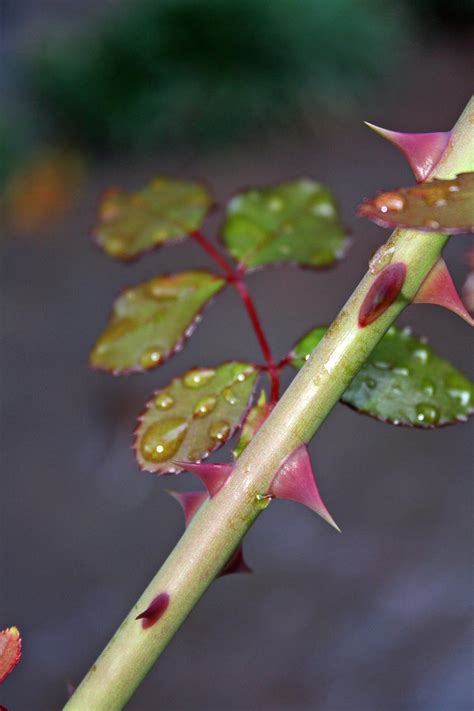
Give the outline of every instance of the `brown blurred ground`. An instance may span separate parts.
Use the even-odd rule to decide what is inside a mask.
[[[259,136],[224,155],[172,157],[156,151],[143,159],[109,159],[95,165],[91,178],[73,213],[46,239],[1,238],[2,557],[0,627],[17,623],[24,636],[24,660],[0,690],[0,701],[12,711],[56,711],[66,701],[66,681],[77,683],[180,535],[182,523],[176,504],[162,492],[169,483],[138,473],[129,446],[136,416],[151,391],[195,363],[212,364],[228,358],[260,358],[246,319],[232,292],[217,300],[184,352],[150,376],[114,379],[87,370],[87,353],[105,320],[112,297],[123,287],[153,274],[207,264],[195,246],[183,244],[161,251],[130,268],[109,262],[86,240],[99,193],[112,182],[135,187],[156,173],[205,178],[222,201],[240,185],[268,183],[303,174],[323,179],[336,191],[354,238],[349,258],[333,272],[270,270],[248,278],[277,356],[283,356],[301,332],[333,318],[365,269],[368,258],[385,236],[383,231],[352,216],[359,199],[377,189],[401,184],[409,178],[408,168],[390,146],[364,128],[361,119],[403,130],[449,129],[469,96],[473,47],[462,46],[425,46],[414,49],[363,109],[342,121],[292,133]],[[472,665],[472,452],[469,425],[428,433],[385,426],[338,406],[311,447],[323,495],[344,532],[340,537],[312,515],[290,503],[274,503],[246,537],[247,556],[256,574],[219,580],[212,587],[128,707],[133,711],[469,711],[473,708]],[[466,373],[472,366],[471,335],[464,323],[434,307],[414,307],[402,318]],[[458,285],[466,272],[463,257],[467,239],[452,239],[446,254]],[[219,222],[209,220],[210,234]]]

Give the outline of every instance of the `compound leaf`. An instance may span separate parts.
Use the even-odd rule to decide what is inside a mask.
[[[92,350],[90,360],[93,367],[119,374],[148,370],[162,363],[182,346],[186,338],[190,336],[200,317],[200,312],[215,294],[223,288],[225,280],[211,273],[204,271],[191,271],[170,275],[160,276],[124,291],[114,303],[112,316],[106,328]]]
[[[394,191],[379,193],[376,197],[366,200],[359,206],[358,214],[371,220],[384,227],[392,228],[396,227],[415,228],[419,230],[452,234],[474,232],[474,173],[463,173],[451,180],[436,179],[407,188],[401,188]]]
[[[99,221],[95,228],[93,236],[98,245],[110,256],[124,260],[130,260],[153,248],[185,236],[190,232],[199,228],[212,203],[211,196],[205,187],[199,183],[161,177],[153,180],[148,186],[137,192],[130,193],[118,188],[111,188],[105,194],[99,207]]]
[[[343,255],[346,241],[344,230],[339,218],[336,203],[330,191],[320,183],[310,180],[300,179],[264,189],[254,189],[238,194],[229,202],[223,229],[223,239],[231,255],[246,268],[252,268],[267,264],[291,262],[310,267],[323,267],[330,266]]]
[[[392,326],[379,343],[343,395],[341,401],[361,412],[395,425],[409,425],[424,428],[431,428],[465,420],[474,412],[474,385],[447,361],[437,356],[425,341],[411,334],[409,329],[399,329]],[[296,368],[300,368],[324,335],[327,329],[323,327],[313,330],[301,339],[290,354],[291,362]]]
[[[176,461],[198,462],[223,445],[232,435],[246,414],[258,372],[254,365],[241,362],[227,362],[215,368],[196,368],[175,379],[165,388],[155,393],[139,420],[135,441],[135,447],[138,463],[143,470],[160,474],[176,473],[182,470]]]

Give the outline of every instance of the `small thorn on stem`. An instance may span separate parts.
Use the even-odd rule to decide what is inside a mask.
[[[147,629],[153,626],[162,616],[168,607],[170,601],[170,597],[168,593],[164,592],[156,596],[145,611],[139,614],[135,619],[138,620],[142,620],[142,628]]]

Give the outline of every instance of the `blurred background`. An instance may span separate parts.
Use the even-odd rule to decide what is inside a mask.
[[[135,189],[157,174],[206,179],[221,204],[241,185],[261,186],[302,175],[322,180],[334,190],[353,241],[347,259],[332,271],[267,270],[248,278],[276,356],[282,357],[302,332],[332,320],[364,271],[369,257],[387,235],[353,216],[358,202],[366,195],[412,181],[408,167],[394,149],[364,127],[362,120],[405,131],[449,130],[472,93],[474,4],[471,0],[407,0],[397,3],[363,0],[161,0],[69,0],[0,0],[0,103],[1,449],[2,454],[0,628],[18,624],[24,639],[24,660],[0,688],[0,702],[13,711],[57,711],[67,701],[67,683],[77,684],[181,534],[183,520],[175,502],[163,493],[170,481],[139,473],[129,445],[136,418],[151,392],[194,364],[213,365],[230,358],[261,358],[244,313],[233,292],[220,296],[183,352],[151,374],[117,379],[88,370],[88,353],[107,318],[112,298],[124,287],[162,272],[209,265],[196,246],[184,243],[160,251],[129,267],[109,261],[87,239],[101,192],[112,183]],[[429,433],[386,426],[338,406],[310,446],[321,490],[344,535],[339,536],[308,511],[288,502],[273,503],[246,537],[247,558],[256,573],[217,580],[131,702],[130,711],[471,711],[474,705],[472,614],[472,430],[468,424]],[[465,372],[472,371],[471,336],[464,322],[434,307],[414,307],[401,317]],[[467,237],[452,240],[445,253],[458,286],[465,280]],[[206,233],[218,235],[220,213],[207,220]],[[185,475],[177,485],[190,488],[194,482]]]

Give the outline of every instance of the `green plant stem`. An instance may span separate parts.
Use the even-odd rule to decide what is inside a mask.
[[[396,230],[382,249],[386,260],[405,262],[408,271],[401,295],[381,317],[365,328],[358,327],[358,311],[376,275],[369,270],[343,308],[323,339],[286,391],[268,419],[239,458],[232,476],[218,494],[201,508],[160,570],[147,588],[65,707],[66,711],[116,711],[123,708],[137,687],[226,562],[261,511],[261,501],[257,495],[266,493],[282,460],[300,444],[309,440],[316,432],[387,329],[415,295],[423,281],[438,259],[447,240],[446,235],[422,233],[412,230]],[[432,176],[449,178],[460,172],[474,170],[474,100],[470,101],[453,130],[451,142]],[[152,627],[144,630],[135,617],[147,608],[155,597],[165,591],[170,597],[169,606],[161,619]]]

